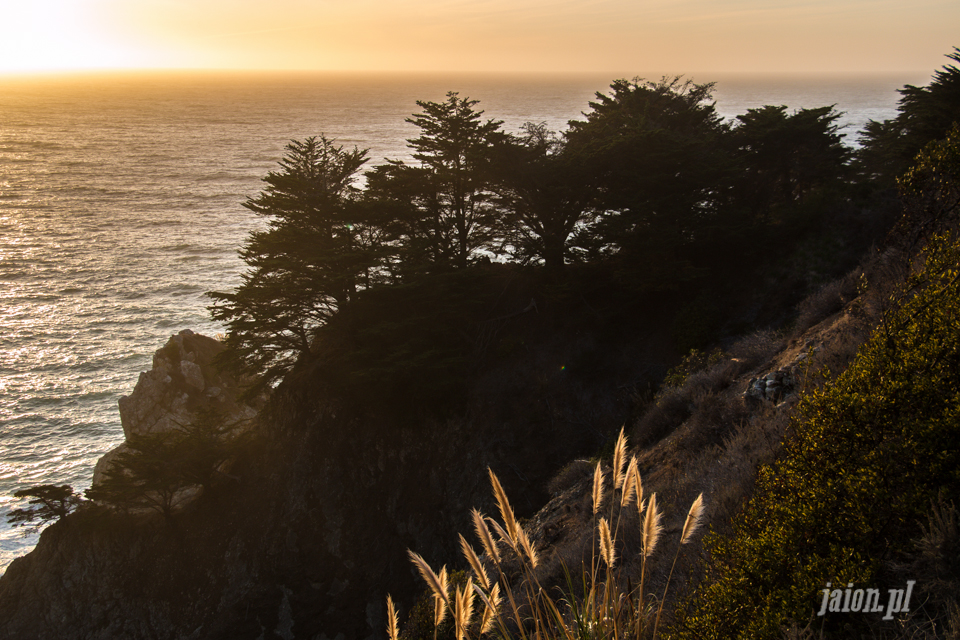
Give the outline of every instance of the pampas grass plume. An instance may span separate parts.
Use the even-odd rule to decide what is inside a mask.
[[[450,608],[451,604],[447,595],[449,590],[448,583],[448,577],[445,565],[441,570],[438,579],[441,586],[441,595],[435,595],[436,604],[435,613],[435,628],[439,626],[445,618],[447,610]]]
[[[520,544],[529,558],[531,569],[535,569],[538,565],[539,561],[538,556],[525,531],[522,528],[518,530],[518,536]]]
[[[652,493],[646,508],[646,515],[644,519],[642,535],[643,551],[644,556],[649,557],[653,552],[662,532],[661,517],[656,504],[656,493]]]
[[[391,596],[388,593],[387,598],[387,631],[389,640],[398,640],[398,615]]]
[[[700,525],[704,510],[703,499],[703,494],[701,493],[691,506],[682,531],[681,540],[681,545],[689,542],[691,537],[696,531]]]
[[[620,489],[624,478],[623,470],[626,452],[626,438],[623,426],[622,427],[615,446],[613,457],[613,486],[614,490]]]
[[[416,567],[423,578],[438,599],[442,601],[444,604],[449,605],[449,601],[447,591],[446,568],[444,567],[439,575],[435,573],[421,556],[409,549],[408,554],[411,560]]]
[[[474,588],[485,604],[485,608],[481,618],[480,635],[483,635],[493,630],[494,621],[499,614],[499,610],[502,599],[500,591],[499,583],[496,583],[491,590],[489,599],[476,585]]]
[[[459,537],[462,550],[476,577],[479,582],[484,589],[490,589],[490,585],[489,578],[479,558],[464,536],[460,533]]]
[[[512,539],[510,535],[496,521],[491,518],[487,518],[487,521],[501,540],[505,542],[515,551],[517,551],[517,546],[516,541]]]
[[[613,570],[615,562],[615,552],[608,522],[605,518],[601,517],[599,521],[599,539],[602,557],[608,568]]]
[[[475,507],[472,511],[472,516],[474,525],[477,535],[481,542],[486,552],[496,563],[500,563],[500,556],[499,551],[486,524],[483,516]]]
[[[493,490],[504,524],[505,529],[512,541],[512,546],[516,546],[518,538],[517,532],[519,528],[515,518],[514,513],[505,493],[495,473],[489,467],[488,470]]]
[[[621,499],[621,508],[628,506],[633,498],[636,491],[639,475],[637,471],[637,460],[635,456],[631,456],[623,482],[623,489]]]
[[[596,515],[599,511],[602,505],[603,495],[603,483],[604,475],[600,461],[598,463],[594,474],[593,485],[593,491],[592,495],[593,503],[593,514]]]
[[[472,579],[462,588],[458,586],[456,590],[454,620],[456,635],[457,640],[461,640],[466,637],[466,632],[472,618],[474,593],[473,583]]]
[[[636,500],[638,515],[642,522],[644,508],[643,499],[643,494],[644,492],[641,477],[637,466],[633,466],[633,471],[635,478],[634,482],[635,486]]]

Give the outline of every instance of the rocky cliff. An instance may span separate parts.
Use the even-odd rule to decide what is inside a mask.
[[[506,362],[474,380],[474,396],[463,412],[402,419],[333,401],[309,367],[290,377],[253,419],[248,435],[238,441],[230,476],[181,511],[171,524],[152,514],[129,515],[98,507],[85,508],[46,529],[33,553],[14,562],[0,580],[0,638],[368,638],[382,635],[384,594],[390,590],[407,610],[419,587],[405,554],[410,547],[438,561],[454,562],[458,554],[455,532],[468,530],[469,509],[475,506],[492,513],[486,469],[496,469],[520,512],[530,514],[547,499],[546,480],[565,461],[595,449],[624,419],[631,400],[607,375],[563,373],[563,364],[594,350],[594,337],[566,341],[558,353],[537,356],[528,366],[552,373],[535,378]],[[143,374],[133,394],[119,402],[125,433],[146,433],[188,422],[201,405],[215,403],[249,419],[257,408],[238,402],[236,386],[208,366],[219,345],[210,339],[183,331],[156,354],[152,370]],[[623,375],[636,378],[654,343],[647,342],[610,356],[635,363]],[[537,318],[529,318],[531,332],[538,332]],[[113,453],[98,468],[100,475]]]

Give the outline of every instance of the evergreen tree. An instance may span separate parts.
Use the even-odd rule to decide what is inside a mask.
[[[565,140],[541,124],[526,123],[523,128],[523,135],[512,139],[497,156],[498,189],[501,204],[506,212],[506,247],[514,258],[523,263],[539,260],[549,269],[561,269],[570,250],[569,241],[576,230],[592,220],[593,185],[589,182],[579,158],[568,152]]]
[[[15,498],[30,498],[28,507],[13,509],[7,516],[9,523],[13,526],[25,526],[30,525],[34,528],[38,528],[51,521],[63,518],[82,504],[83,500],[80,496],[76,494],[71,486],[40,485],[17,491],[13,494]]]
[[[86,492],[88,497],[123,510],[153,509],[170,520],[185,488],[197,487],[208,491],[216,478],[223,476],[220,469],[232,454],[231,444],[237,424],[227,422],[224,415],[214,409],[201,409],[193,421],[169,431],[131,435],[126,442],[126,449],[121,452],[105,472],[103,480]]]
[[[836,122],[843,115],[831,106],[798,110],[791,114],[787,114],[787,107],[767,105],[737,116],[738,124],[732,131],[732,139],[738,161],[739,172],[733,196],[738,204],[749,211],[754,222],[768,220],[775,207],[799,202],[812,191],[842,181],[852,152],[842,142],[843,137]]]
[[[408,141],[420,166],[410,166],[395,160],[367,174],[371,197],[383,202],[396,216],[397,231],[401,238],[401,271],[441,271],[452,268],[463,268],[483,250],[492,250],[499,231],[499,213],[494,205],[490,182],[492,148],[506,138],[500,129],[501,122],[492,120],[482,121],[483,112],[474,109],[478,101],[459,97],[457,92],[449,92],[444,102],[417,101],[421,111],[406,120],[420,129],[420,136]]]
[[[632,286],[645,289],[669,287],[695,274],[690,260],[691,248],[706,237],[716,217],[720,194],[731,167],[718,142],[727,129],[711,101],[713,84],[697,84],[677,78],[663,78],[660,82],[616,80],[609,95],[599,93],[584,121],[572,121],[566,137],[569,150],[582,156],[592,179],[598,184],[597,205],[601,209],[598,221],[588,239],[595,254],[616,253],[624,274]]]
[[[949,64],[935,72],[929,86],[921,87],[907,85],[902,89],[896,118],[882,122],[870,121],[864,129],[861,149],[858,155],[858,166],[866,179],[880,179],[886,186],[893,186],[894,181],[907,169],[924,146],[932,140],[943,139],[954,124],[960,122],[960,70],[955,65]],[[960,47],[945,57],[955,62],[960,62]]]
[[[321,135],[290,143],[277,171],[270,172],[264,179],[268,186],[257,196],[246,201],[243,206],[269,219],[267,229],[253,233],[240,254],[251,269],[243,274],[241,284],[234,293],[209,293],[216,302],[211,308],[214,319],[227,324],[228,357],[241,371],[261,375],[262,384],[274,383],[310,348],[313,331],[356,295],[358,288],[369,284],[376,274],[379,256],[367,210],[357,205],[357,191],[352,182],[366,159],[366,150],[346,151]]]

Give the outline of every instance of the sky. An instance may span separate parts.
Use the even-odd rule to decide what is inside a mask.
[[[944,55],[960,44],[960,0],[577,0],[0,0],[0,73],[114,69],[283,69],[339,71],[583,72],[744,73],[891,74],[929,72],[944,65]]]

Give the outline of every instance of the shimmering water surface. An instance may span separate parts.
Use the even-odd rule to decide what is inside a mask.
[[[38,484],[68,484],[87,489],[97,457],[123,440],[116,400],[133,390],[139,372],[149,368],[152,353],[182,327],[211,335],[223,329],[209,320],[204,292],[234,287],[243,266],[235,251],[261,222],[239,204],[260,189],[260,178],[274,168],[288,140],[323,133],[344,145],[370,149],[371,165],[388,158],[408,158],[405,140],[417,134],[404,118],[417,111],[415,100],[442,100],[449,89],[479,100],[486,117],[504,120],[508,132],[531,120],[559,130],[585,110],[595,91],[607,89],[611,77],[468,77],[344,75],[154,74],[0,79],[0,571],[35,544],[36,537],[8,528],[5,515],[19,504],[12,492]],[[869,119],[884,119],[895,114],[896,89],[906,82],[923,83],[923,78],[769,80],[720,77],[715,95],[720,113],[729,118],[766,103],[797,108],[835,104],[847,113],[843,121],[850,138]]]

